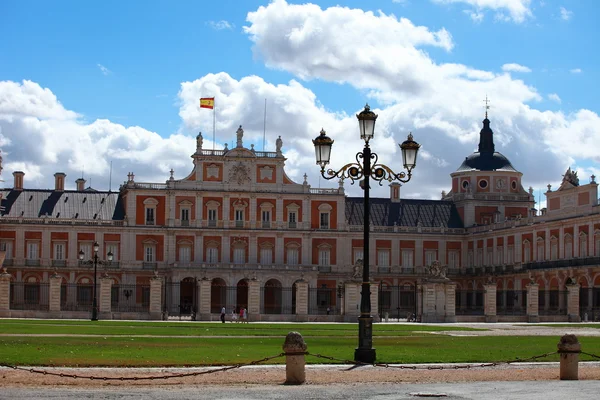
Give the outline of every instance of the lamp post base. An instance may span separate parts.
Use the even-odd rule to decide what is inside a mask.
[[[372,346],[372,329],[373,317],[369,315],[367,316],[361,316],[358,318],[359,326],[359,347],[355,349],[354,360],[358,362],[373,364],[376,358],[376,350]]]

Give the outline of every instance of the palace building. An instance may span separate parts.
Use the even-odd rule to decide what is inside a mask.
[[[57,171],[53,189],[27,189],[25,173],[14,170],[12,187],[1,189],[0,254],[4,269],[0,276],[0,316],[22,317],[89,318],[96,296],[99,319],[156,319],[189,316],[197,320],[217,320],[222,306],[230,314],[246,307],[250,320],[325,321],[355,321],[359,313],[363,235],[363,197],[347,197],[342,180],[337,188],[315,189],[307,181],[295,182],[286,175],[281,137],[274,152],[258,151],[243,145],[243,128],[239,126],[236,148],[217,150],[203,149],[203,137],[199,134],[189,174],[181,180],[171,176],[166,183],[138,182],[132,172],[116,193],[86,188],[84,178],[76,179],[76,190],[65,190],[66,174]],[[546,191],[547,208],[535,211],[533,191],[522,187],[522,174],[494,146],[493,134],[487,115],[483,122],[478,151],[466,157],[449,179],[450,190],[438,200],[401,199],[399,183],[391,184],[388,198],[371,198],[370,268],[372,313],[378,320],[416,318],[422,321],[580,321],[600,318],[600,218],[596,177],[581,185],[576,173],[568,169],[559,188]]]

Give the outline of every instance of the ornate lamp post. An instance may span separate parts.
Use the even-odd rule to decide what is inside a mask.
[[[84,260],[85,254],[81,249],[78,254],[81,265],[94,265],[94,278],[93,293],[92,314],[91,321],[98,321],[97,292],[97,265],[110,265],[113,259],[113,253],[109,251],[107,254],[107,261],[99,260],[98,256],[99,246],[98,242],[93,242],[93,248],[94,254],[92,260]]]
[[[359,323],[359,343],[354,356],[355,361],[367,363],[373,363],[376,358],[376,352],[372,345],[372,325],[369,272],[369,240],[370,222],[369,191],[370,187],[369,180],[373,179],[382,185],[383,181],[399,181],[405,183],[411,179],[412,170],[416,165],[417,155],[420,145],[413,140],[412,134],[409,134],[407,139],[400,146],[406,172],[397,173],[384,164],[378,164],[378,155],[370,151],[369,142],[374,136],[374,129],[377,115],[371,111],[367,104],[362,112],[357,115],[360,131],[360,136],[365,142],[363,151],[356,154],[356,163],[347,164],[337,171],[330,169],[325,170],[326,165],[330,162],[331,151],[334,141],[326,135],[325,131],[321,130],[320,135],[312,141],[315,147],[316,162],[321,168],[321,174],[325,179],[342,178],[349,178],[353,185],[355,180],[363,179],[364,201],[364,209],[363,280],[362,284]]]

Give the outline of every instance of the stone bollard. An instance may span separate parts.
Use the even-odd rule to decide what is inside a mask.
[[[286,337],[283,347],[286,357],[286,379],[285,384],[290,385],[297,385],[305,383],[305,355],[307,347],[306,343],[305,343],[301,334],[297,332],[290,332]]]
[[[562,336],[557,346],[560,357],[560,380],[578,380],[578,370],[579,354],[581,351],[581,346],[576,336],[572,334],[569,334]]]

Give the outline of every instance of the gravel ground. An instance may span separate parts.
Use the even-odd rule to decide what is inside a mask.
[[[438,370],[412,370],[376,367],[328,366],[306,366],[306,384],[324,384],[397,383],[427,383],[493,381],[539,381],[559,379],[559,363],[524,363],[492,367],[465,369],[454,369],[453,365],[445,365],[446,369]],[[92,387],[115,386],[142,386],[207,385],[223,384],[232,385],[279,385],[285,382],[285,366],[257,366],[239,368],[227,371],[182,378],[129,381],[108,381],[59,377],[4,368],[0,368],[0,387]],[[142,377],[206,371],[204,368],[172,369],[157,368],[153,369],[90,368],[82,369],[67,369],[45,368],[46,371],[87,376],[106,377]],[[600,363],[580,363],[579,380],[600,380]]]

